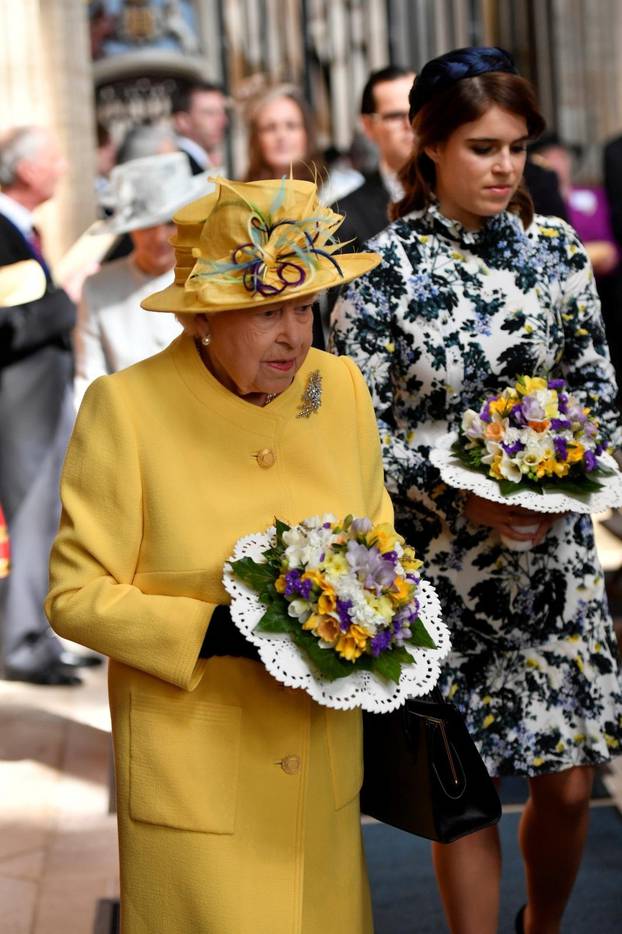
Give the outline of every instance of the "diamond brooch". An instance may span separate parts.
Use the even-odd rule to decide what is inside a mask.
[[[318,411],[321,405],[322,393],[322,376],[318,369],[308,375],[306,386],[300,402],[297,418],[308,418],[314,413]]]

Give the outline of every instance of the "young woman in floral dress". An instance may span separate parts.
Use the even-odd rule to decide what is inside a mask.
[[[593,767],[620,751],[622,736],[622,693],[617,652],[589,515],[537,516],[538,530],[528,534],[515,529],[534,522],[534,513],[447,488],[429,461],[430,446],[449,431],[458,429],[465,408],[478,406],[484,394],[512,384],[519,374],[561,376],[600,420],[603,433],[616,442],[615,386],[590,264],[574,231],[558,218],[536,216],[522,182],[526,143],[545,126],[529,84],[519,76],[509,56],[500,49],[461,49],[425,65],[411,92],[411,117],[418,142],[403,175],[405,198],[395,206],[395,221],[371,243],[384,259],[379,267],[350,286],[333,313],[333,350],[353,357],[365,375],[373,395],[382,438],[386,476],[403,532],[420,549],[453,631],[453,651],[445,677],[445,691],[460,706],[492,776],[526,775],[531,792],[518,831],[527,879],[527,903],[516,916],[516,930],[540,934],[557,933],[579,866],[586,834]],[[446,846],[434,845],[434,861],[448,922],[453,934],[492,934],[497,931],[501,858],[497,828],[491,828]],[[499,533],[520,541],[531,539],[531,549],[520,553],[502,546]]]

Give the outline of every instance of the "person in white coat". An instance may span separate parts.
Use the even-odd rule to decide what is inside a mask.
[[[85,282],[79,308],[75,339],[76,360],[75,401],[78,408],[89,384],[96,378],[125,368],[162,350],[180,333],[180,326],[171,315],[147,315],[140,306],[141,301],[154,291],[172,284],[175,252],[170,240],[176,230],[171,217],[181,206],[212,189],[205,173],[193,177],[187,158],[183,153],[176,152],[135,159],[114,168],[111,175],[113,214],[96,228],[119,234],[129,232],[133,245],[133,253],[105,265]]]

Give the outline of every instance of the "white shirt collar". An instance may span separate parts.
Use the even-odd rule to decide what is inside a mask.
[[[190,155],[199,165],[204,171],[212,166],[208,155],[204,149],[195,141],[185,136],[178,136],[177,139],[180,149]]]
[[[0,192],[0,213],[13,223],[26,238],[30,238],[33,229],[34,221],[32,212],[9,196],[3,192]]]
[[[399,202],[404,196],[404,190],[396,172],[391,169],[381,161],[379,164],[379,170],[381,177],[383,183],[390,196],[392,202]]]

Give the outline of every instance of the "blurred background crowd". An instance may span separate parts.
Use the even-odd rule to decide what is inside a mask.
[[[182,205],[211,191],[213,175],[248,180],[293,175],[318,180],[322,200],[347,215],[339,238],[362,243],[386,226],[388,204],[401,196],[398,174],[412,147],[407,95],[420,65],[451,47],[475,44],[499,45],[511,51],[523,74],[535,82],[550,129],[531,146],[525,178],[539,213],[562,216],[576,228],[592,259],[615,367],[622,371],[622,339],[617,321],[622,295],[622,67],[615,42],[622,31],[622,3],[602,0],[596,9],[585,0],[171,0],[41,0],[17,4],[0,2],[2,109],[0,120],[0,263],[4,268],[33,258],[46,275],[38,295],[24,295],[22,281],[3,280],[0,314],[0,501],[6,520],[0,535],[0,627],[5,678],[48,684],[79,685],[79,669],[100,659],[68,652],[49,631],[41,606],[47,585],[47,556],[58,518],[57,478],[76,409],[90,381],[163,349],[179,330],[171,316],[144,315],[140,299],[173,280],[172,214]],[[315,343],[322,346],[331,302],[317,312]],[[8,576],[8,538],[12,546],[12,572]]]

